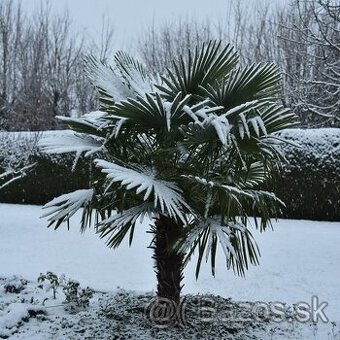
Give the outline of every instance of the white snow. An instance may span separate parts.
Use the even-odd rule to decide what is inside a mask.
[[[61,154],[66,153],[75,152],[78,157],[84,152],[86,157],[93,153],[101,151],[103,148],[104,139],[97,137],[83,134],[71,133],[67,134],[45,135],[40,139],[39,144],[40,149],[44,152],[54,154]]]
[[[0,276],[8,277],[17,274],[35,282],[41,272],[52,271],[59,275],[63,273],[67,276],[79,280],[82,286],[89,286],[97,290],[112,291],[119,286],[125,289],[140,292],[150,291],[156,288],[155,274],[153,272],[152,251],[148,248],[152,236],[145,232],[149,227],[150,220],[146,219],[143,224],[136,227],[134,240],[130,249],[126,239],[117,250],[108,249],[105,245],[105,240],[101,240],[91,229],[84,234],[79,233],[78,214],[72,218],[69,232],[66,225],[56,231],[46,228],[47,221],[39,218],[43,212],[39,206],[31,206],[0,204]],[[250,267],[245,278],[235,277],[232,272],[225,269],[223,252],[219,252],[216,265],[216,278],[211,277],[209,265],[203,265],[199,279],[195,281],[195,261],[190,262],[185,271],[184,293],[211,293],[243,301],[278,301],[293,304],[301,301],[310,302],[312,296],[317,295],[320,301],[328,301],[326,313],[330,321],[340,324],[340,296],[339,292],[340,272],[339,260],[340,256],[340,222],[316,222],[300,220],[280,220],[274,223],[275,232],[255,233],[262,255],[259,267]],[[5,316],[0,314],[0,330],[4,323],[8,324],[27,311],[27,307],[14,305]],[[317,334],[314,339],[339,339],[328,335],[332,327],[331,324],[318,324]],[[306,324],[305,339],[313,339],[309,328]]]
[[[297,143],[303,150],[305,157],[311,156],[316,158],[323,162],[333,162],[339,158],[340,154],[340,128],[329,128],[307,129],[300,129],[286,129],[276,134],[286,140],[290,142]],[[297,149],[294,145],[286,144],[282,147],[284,147],[285,151],[288,152],[293,149]]]

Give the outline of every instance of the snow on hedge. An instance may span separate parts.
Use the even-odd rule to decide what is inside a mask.
[[[84,140],[71,130],[55,130],[51,131],[31,132],[0,132],[0,170],[5,171],[13,170],[24,164],[28,164],[28,158],[33,155],[39,153],[38,146],[38,142],[46,149],[51,148],[51,141],[57,141],[60,143],[55,148],[59,147],[62,152],[66,150],[70,152],[74,151],[78,155],[83,152],[92,153],[100,150],[101,146],[99,140]],[[286,156],[290,161],[295,159],[292,166],[310,161],[315,165],[322,167],[326,165],[335,166],[339,163],[340,167],[340,128],[322,128],[318,129],[287,129],[275,135],[291,143],[283,143],[282,147]],[[51,158],[56,160],[57,163],[61,158],[52,154]]]
[[[287,129],[276,134],[276,135],[285,140],[299,144],[302,150],[307,154],[313,154],[315,157],[329,160],[329,156],[340,155],[340,128],[322,128],[318,129]],[[28,148],[36,138],[40,139],[43,138],[54,139],[61,141],[64,137],[66,141],[72,139],[74,135],[72,130],[54,130],[50,131],[32,132],[27,131],[21,132],[0,132],[0,160],[5,156],[11,158],[25,154]],[[291,144],[284,144],[283,149],[288,152],[298,148]]]
[[[303,153],[307,160],[312,158],[331,165],[340,162],[340,128],[321,128],[319,129],[287,129],[277,134],[279,136],[283,139],[292,142],[299,144],[300,148],[297,147],[290,144],[285,144],[283,148],[287,157],[291,158],[295,152]]]
[[[39,153],[38,146],[38,142],[46,149],[51,146],[51,141],[59,141],[58,147],[64,152],[67,150],[71,152],[73,151],[78,155],[83,152],[92,153],[100,150],[101,146],[99,140],[92,140],[88,141],[76,136],[72,130],[55,130],[51,131],[31,132],[0,132],[0,172],[12,170],[23,164],[27,164],[29,157]],[[276,134],[281,140],[286,140],[291,143],[283,143],[282,147],[286,156],[290,161],[294,160],[290,166],[295,167],[297,164],[312,163],[321,167],[329,166],[334,167],[340,166],[340,128],[321,128],[319,129],[287,129]],[[48,156],[57,162],[61,159],[55,155]]]

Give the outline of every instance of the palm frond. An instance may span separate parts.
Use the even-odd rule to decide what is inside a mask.
[[[116,103],[114,110],[115,114],[123,118],[126,118],[130,124],[131,124],[136,128],[139,126],[147,128],[153,128],[160,129],[165,128],[167,131],[170,127],[171,121],[171,113],[169,109],[164,106],[164,102],[158,93],[154,98],[151,94],[146,94],[145,98],[139,96],[135,99],[130,99]]]
[[[183,98],[180,92],[171,103],[163,98],[157,93],[155,95],[147,94],[143,97],[139,96],[135,99],[130,99],[117,103],[114,107],[114,114],[127,120],[127,124],[131,125],[137,130],[139,126],[143,129],[154,129],[155,132],[160,132],[164,130],[168,132],[172,129],[173,125],[176,128],[184,122],[188,120],[185,113],[185,108],[190,98],[189,94]]]
[[[43,206],[43,209],[47,209],[47,212],[41,216],[43,218],[48,217],[49,227],[55,223],[55,230],[59,227],[61,223],[66,222],[81,208],[83,207],[85,208],[83,214],[82,220],[85,221],[86,208],[90,203],[94,195],[94,189],[81,189],[55,198],[51,201]]]
[[[92,56],[93,57],[88,57],[85,61],[85,70],[89,78],[93,84],[98,90],[100,99],[103,107],[109,107],[117,101],[123,100],[129,97],[134,97],[135,95],[132,89],[130,89],[128,85],[124,83],[124,79],[122,78],[120,74],[117,74],[112,67]]]
[[[272,104],[260,110],[260,114],[267,132],[269,134],[273,134],[273,133],[284,129],[291,128],[297,125],[298,121],[297,116],[288,108],[284,108],[282,105]]]
[[[100,137],[104,137],[103,129],[107,126],[107,121],[108,113],[101,111],[92,112],[85,114],[80,117],[74,117],[56,116],[56,118],[66,123],[72,130],[80,133],[84,133]]]
[[[126,52],[118,51],[114,57],[118,70],[120,71],[121,75],[131,89],[137,94],[142,96],[146,93],[153,92],[154,88],[153,83],[155,80],[150,77],[144,65],[130,56]]]
[[[236,106],[248,101],[258,100],[275,101],[277,100],[277,95],[280,89],[279,85],[281,77],[279,69],[275,64],[253,64],[243,69],[238,69],[229,74],[219,86],[213,86],[209,84],[205,87],[201,87],[201,89],[206,96],[216,105],[222,105],[227,110],[231,109]]]
[[[232,254],[227,260],[227,267],[228,269],[232,268],[235,273],[241,276],[245,276],[245,271],[248,270],[250,264],[254,265],[258,265],[259,263],[260,252],[258,246],[249,229],[243,231],[235,229],[231,238],[230,236],[230,241],[235,251],[235,256]]]
[[[38,144],[40,149],[45,153],[54,154],[72,153],[75,152],[78,158],[83,152],[86,157],[90,155],[104,150],[103,144],[104,142],[104,138],[88,134],[79,134],[69,131],[64,134],[57,134],[55,135],[51,132],[42,137]]]
[[[198,277],[204,253],[206,257],[206,262],[211,256],[211,264],[212,274],[215,275],[215,262],[217,247],[219,243],[226,259],[227,268],[232,267],[236,273],[243,276],[249,263],[258,264],[259,254],[258,248],[251,234],[246,225],[240,221],[228,221],[223,225],[220,218],[209,218],[201,222],[197,222],[191,226],[182,239],[177,242],[175,249],[186,254],[185,263],[190,260],[195,250],[198,249],[198,255],[196,269],[196,278]]]
[[[268,103],[256,100],[247,102],[231,109],[224,113],[213,113],[221,110],[221,106],[217,107],[202,109],[194,112],[187,110],[186,111],[194,121],[185,126],[181,126],[181,130],[189,141],[194,142],[196,141],[200,143],[209,142],[211,143],[219,140],[223,146],[231,144],[230,134],[238,136],[243,140],[245,137],[250,138],[251,134],[260,135],[266,135],[266,131],[265,126],[259,114],[254,115],[254,112],[268,105],[266,104]]]
[[[267,177],[269,175],[267,175],[265,167],[263,163],[258,161],[250,164],[247,169],[242,169],[240,172],[240,178],[239,185],[243,188],[253,188],[258,186],[263,183],[263,182]]]
[[[208,180],[204,178],[196,176],[188,175],[183,175],[182,177],[186,178],[192,181],[208,187],[211,188],[223,189],[221,190],[228,192],[229,194],[241,196],[251,197],[251,196],[248,192],[244,190],[239,186],[236,183],[233,185],[224,184],[223,182],[218,182],[214,180]]]
[[[143,200],[146,201],[153,195],[155,208],[159,208],[162,213],[166,213],[173,218],[179,218],[183,223],[187,222],[183,211],[190,211],[190,208],[181,195],[181,190],[174,183],[155,178],[155,175],[152,169],[146,168],[137,170],[130,168],[123,167],[117,164],[98,159],[94,161],[98,166],[102,168],[102,172],[107,174],[106,177],[110,182],[109,186],[117,181],[128,190],[136,189],[136,194],[138,195],[145,191]]]
[[[274,193],[263,190],[258,190],[250,189],[246,191],[252,196],[251,202],[251,206],[253,210],[254,220],[256,227],[263,231],[267,229],[268,227],[272,227],[271,222],[271,218],[277,217],[279,212],[281,208],[285,206],[284,202],[277,197]],[[261,218],[260,219],[260,226],[258,223],[257,217]]]
[[[174,61],[171,69],[167,69],[167,76],[162,76],[162,78],[164,85],[155,85],[159,90],[163,92],[164,96],[169,100],[173,100],[180,91],[184,97],[187,94],[196,94],[200,93],[200,86],[204,87],[210,84],[214,84],[225,77],[235,66],[238,61],[238,55],[229,44],[222,48],[222,42],[215,41],[211,41],[195,48],[195,53],[189,50],[187,57],[180,56],[177,61]]]
[[[137,222],[147,216],[151,218],[152,213],[156,211],[153,205],[149,203],[145,203],[140,205],[136,206],[118,213],[115,213],[109,217],[100,222],[97,226],[97,231],[100,235],[101,238],[108,238],[107,245],[114,248],[119,246],[128,232],[130,232],[129,239],[129,245],[131,245],[133,238],[135,226]]]

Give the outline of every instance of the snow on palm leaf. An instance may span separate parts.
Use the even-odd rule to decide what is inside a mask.
[[[86,134],[66,133],[62,135],[48,135],[44,137],[40,140],[39,145],[42,151],[46,153],[55,154],[70,153],[75,152],[79,157],[83,152],[87,156],[100,151],[103,150],[103,140],[100,138]]]
[[[48,221],[50,222],[50,225],[56,223],[56,228],[64,221],[68,220],[82,207],[88,205],[92,198],[94,193],[93,189],[83,189],[59,196],[43,206],[43,209],[47,209],[46,213],[41,216],[44,217],[48,217]]]
[[[183,256],[185,252],[188,260],[194,249],[198,249],[197,276],[204,253],[210,254],[213,272],[217,248],[221,248],[227,259],[227,266],[242,276],[250,264],[258,264],[259,251],[248,229],[250,221],[263,230],[270,226],[270,219],[278,213],[282,203],[274,194],[261,190],[260,185],[270,178],[272,171],[284,158],[279,148],[279,141],[274,132],[296,125],[296,116],[278,103],[281,76],[277,66],[270,64],[250,65],[243,69],[238,66],[238,56],[232,47],[217,41],[211,41],[174,60],[173,67],[154,79],[147,75],[144,67],[137,61],[123,53],[117,53],[113,67],[90,58],[86,68],[91,80],[98,90],[101,109],[106,114],[98,116],[98,121],[66,121],[73,130],[102,144],[100,160],[91,160],[96,166],[90,186],[94,191],[90,202],[86,204],[85,215],[97,214],[96,229],[102,237],[108,237],[108,244],[113,247],[118,246],[126,235],[130,234],[130,243],[138,217],[147,214],[155,218],[155,224],[151,230],[155,233],[154,248],[158,282],[158,295],[178,300]],[[60,215],[62,219],[54,220],[57,227],[69,215]],[[61,149],[57,146],[48,150],[57,152]],[[182,244],[182,248],[174,248],[174,244]]]
[[[133,92],[123,81],[117,72],[113,68],[109,66],[105,63],[93,57],[89,57],[86,61],[85,68],[87,72],[89,78],[92,82],[94,86],[98,88],[103,100],[105,98],[112,100],[117,101],[125,99],[127,97],[133,96]]]
[[[126,190],[136,189],[136,195],[145,192],[143,199],[145,201],[149,199],[152,193],[154,197],[154,209],[159,208],[161,212],[167,214],[173,218],[179,218],[184,224],[186,220],[182,211],[182,209],[190,209],[189,207],[181,195],[181,190],[173,183],[156,179],[152,170],[153,169],[141,169],[141,172],[131,169],[125,168],[116,164],[97,159],[95,161],[96,165],[102,168],[102,172],[107,174],[106,176],[110,183],[109,183],[108,187],[115,182],[119,182],[126,187]]]

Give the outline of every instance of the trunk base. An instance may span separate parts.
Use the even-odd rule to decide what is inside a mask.
[[[166,298],[171,301],[176,307],[180,305],[180,294],[182,287],[181,282],[183,278],[183,265],[184,255],[173,250],[172,247],[182,234],[182,226],[178,224],[174,220],[162,215],[156,220],[156,221],[152,231],[154,234],[152,245],[154,252],[153,258],[155,262],[155,266],[154,266],[157,278],[157,296],[164,302]]]

